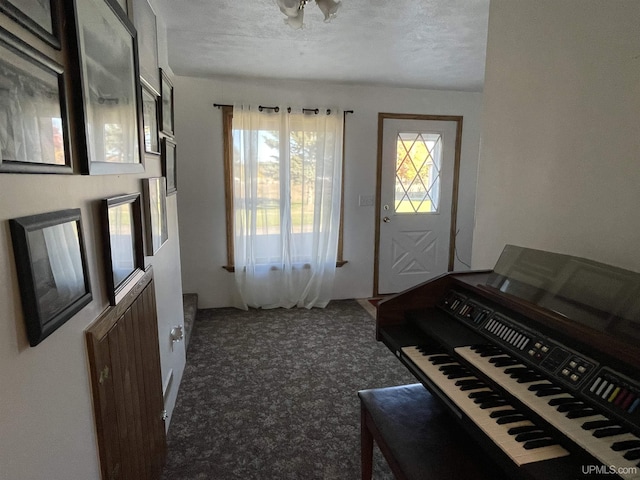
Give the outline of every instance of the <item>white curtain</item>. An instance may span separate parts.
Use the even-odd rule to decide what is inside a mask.
[[[82,261],[80,251],[77,226],[75,222],[70,222],[59,225],[44,228],[43,231],[47,251],[50,252],[49,259],[52,272],[59,297],[69,300],[80,297],[86,292],[83,273]]]
[[[340,216],[343,114],[339,109],[321,110],[317,113],[280,107],[278,113],[273,109],[260,110],[258,106],[235,105],[233,115],[233,152],[234,252],[235,277],[242,299],[242,308],[253,307],[269,308],[284,307],[325,307],[330,300],[335,273]]]

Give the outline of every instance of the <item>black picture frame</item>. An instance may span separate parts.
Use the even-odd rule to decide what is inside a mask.
[[[71,318],[92,300],[92,296],[87,266],[84,239],[80,209],[69,209],[28,216],[9,220],[19,285],[28,339],[31,346],[36,346]]]
[[[143,188],[145,200],[145,233],[147,255],[151,256],[155,255],[168,240],[168,230],[166,200],[166,182],[164,177],[154,177],[143,179]]]
[[[4,13],[9,17],[38,37],[56,49],[61,50],[58,13],[59,9],[58,0],[32,1],[34,0],[3,0],[0,4],[0,12]]]
[[[103,200],[103,236],[105,267],[107,274],[108,297],[111,305],[117,305],[135,285],[144,274],[144,262],[143,239],[141,205],[141,193],[135,193],[108,198]]]
[[[166,179],[166,192],[168,196],[177,192],[177,145],[173,140],[167,137],[163,137],[161,143],[161,155],[162,171],[163,175]]]
[[[70,144],[69,119],[69,110],[65,90],[65,73],[63,67],[42,54],[12,34],[0,27],[0,129],[3,133],[0,137],[0,172],[17,173],[56,173],[69,174],[73,173],[73,168]]]
[[[136,30],[120,5],[114,0],[84,0],[73,2],[73,14],[69,20],[75,24],[70,29],[73,34],[70,51],[71,63],[77,67],[73,70],[74,82],[81,92],[82,101],[75,102],[74,112],[79,124],[85,128],[77,134],[79,146],[84,155],[82,173],[91,175],[140,173],[144,171],[144,147],[141,90],[140,85]]]
[[[141,76],[142,96],[143,122],[144,134],[144,147],[145,153],[149,154],[160,155],[160,138],[158,125],[159,111],[158,113],[159,93],[147,82]]]
[[[159,69],[160,75],[160,94],[161,98],[160,105],[160,128],[162,133],[170,136],[174,136],[174,91],[172,82],[166,73],[161,68]]]
[[[155,91],[160,91],[159,63],[158,56],[157,27],[157,22],[155,13],[147,0],[132,0],[134,25],[138,34],[138,43],[140,75]]]

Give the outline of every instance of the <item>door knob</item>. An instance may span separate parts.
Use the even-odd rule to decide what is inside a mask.
[[[383,222],[388,223],[390,222],[390,218],[388,216],[384,216],[386,217],[383,217]]]

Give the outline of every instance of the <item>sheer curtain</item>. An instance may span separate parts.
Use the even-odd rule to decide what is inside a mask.
[[[342,172],[342,137],[343,121],[342,112],[336,109],[305,113],[301,110],[282,108],[260,110],[258,106],[235,105],[233,113],[233,202],[235,278],[242,298],[242,308],[253,307],[269,308],[284,307],[325,307],[330,300],[335,273],[339,227]]]

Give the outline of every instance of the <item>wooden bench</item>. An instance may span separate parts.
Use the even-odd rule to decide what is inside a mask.
[[[506,478],[495,464],[483,454],[479,446],[442,405],[440,401],[432,396],[421,383],[401,386],[358,391],[361,403],[361,463],[363,480],[371,480],[372,473],[373,441],[377,444],[395,476],[399,480],[434,480],[455,479],[494,480]]]

